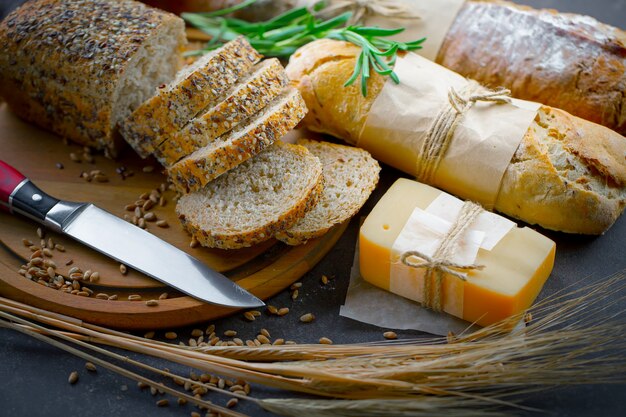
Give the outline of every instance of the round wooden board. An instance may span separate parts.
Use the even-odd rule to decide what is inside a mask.
[[[37,234],[38,225],[31,221],[1,212],[0,218],[0,294],[25,303],[96,324],[128,329],[162,328],[187,325],[231,314],[236,310],[206,304],[171,290],[161,283],[129,269],[127,275],[122,275],[117,262],[66,237],[47,232],[45,238],[65,246],[65,252],[54,250],[52,260],[57,264],[59,273],[67,277],[70,268],[77,266],[84,270],[98,271],[101,277],[97,282],[82,284],[95,292],[118,296],[117,300],[105,300],[69,294],[34,282],[18,274],[19,268],[32,253],[23,243],[24,238],[39,246],[43,243]],[[139,199],[140,195],[158,187],[167,180],[155,160],[142,160],[128,148],[116,162],[94,154],[94,163],[71,161],[70,152],[82,157],[83,148],[76,145],[64,145],[59,137],[23,122],[11,113],[3,102],[0,106],[0,158],[13,165],[48,194],[64,200],[90,202],[118,216],[133,215],[124,208]],[[229,251],[190,246],[190,237],[179,224],[175,212],[174,191],[165,191],[166,205],[151,208],[158,218],[166,220],[171,227],[161,229],[153,223],[148,223],[147,230],[226,275],[261,299],[265,299],[279,292],[297,280],[310,269],[332,248],[347,226],[347,222],[334,228],[324,236],[297,247],[291,247],[272,240],[251,248]],[[127,301],[128,295],[139,294],[145,300],[156,298],[166,291],[169,298],[159,301],[158,306],[150,307],[139,301]],[[98,169],[108,177],[108,182],[87,182],[80,174]],[[116,171],[121,167],[134,174],[124,179]]]

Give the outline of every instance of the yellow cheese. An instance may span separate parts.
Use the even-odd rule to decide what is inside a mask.
[[[462,297],[462,300],[447,300],[453,303],[462,303],[462,315],[458,314],[462,319],[482,325],[487,325],[523,311],[532,304],[553,269],[555,250],[555,242],[528,228],[513,227],[496,245],[492,250],[479,249],[475,263],[485,265],[484,269],[470,272],[465,282],[446,274],[445,279],[444,290],[449,287],[450,280],[455,280],[454,285],[459,291],[444,293],[444,297]],[[386,290],[390,290],[391,270],[391,248],[416,206],[424,210],[443,192],[432,187],[406,179],[399,179],[381,199],[366,219],[360,231],[360,269],[362,277],[367,281]]]

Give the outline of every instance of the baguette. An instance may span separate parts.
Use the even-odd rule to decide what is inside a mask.
[[[574,115],[608,127],[626,136],[626,31],[600,22],[591,17],[559,12],[549,9],[537,9],[499,0],[466,0],[453,20],[436,57],[436,62],[492,88],[503,86],[510,89],[514,97],[537,102],[564,110]],[[250,21],[267,20],[294,7],[314,7],[316,0],[261,0],[234,13],[236,17]],[[350,0],[330,2],[331,14],[368,7],[365,1]],[[242,0],[203,0],[203,10],[215,10],[241,3]],[[389,5],[426,7],[432,0],[390,0]],[[411,19],[402,20],[390,18],[388,28],[411,27]],[[367,16],[379,17],[373,5],[362,24],[372,26]],[[376,19],[376,25],[384,25],[385,19]],[[407,41],[404,33],[398,36]],[[430,37],[431,33],[424,33],[420,35]]]
[[[472,0],[465,3],[447,34],[437,56],[436,62],[490,87],[504,86],[510,89],[515,97],[538,102],[567,111],[574,115],[608,127],[622,134],[626,133],[626,31],[601,23],[591,17],[562,13],[548,9],[539,10],[505,1],[480,1]]]
[[[225,249],[234,249],[251,246],[269,239],[276,233],[290,227],[314,207],[323,189],[322,167],[320,161],[302,146],[283,143],[278,141],[263,152],[213,181],[200,191],[182,196],[178,201],[176,210],[184,228],[188,231],[204,246]]]
[[[545,228],[569,233],[600,234],[607,230],[619,216],[626,205],[626,138],[604,127],[573,116],[563,111],[543,105],[525,135],[504,175],[495,205],[496,210],[531,224],[538,224]],[[368,86],[368,97],[363,97],[356,86],[342,87],[345,80],[350,77],[360,49],[352,44],[329,40],[320,40],[304,46],[293,55],[287,68],[288,75],[300,90],[310,112],[302,122],[312,130],[334,135],[356,145],[370,109],[386,80],[374,72]],[[391,166],[395,160],[386,160]]]
[[[225,172],[244,162],[265,149],[297,125],[306,113],[306,108],[298,90],[293,87],[284,92],[264,109],[230,132],[218,138],[206,146],[179,161],[168,169],[169,178],[179,192],[186,193],[198,190]]]
[[[184,128],[158,146],[154,153],[157,159],[166,167],[170,166],[186,156],[205,146],[219,136],[231,130],[241,122],[262,109],[283,91],[288,82],[284,69],[277,59],[269,59],[261,62],[250,73],[227,92],[224,99],[194,119]]]
[[[304,244],[309,240],[322,236],[332,227],[349,219],[355,215],[365,203],[377,184],[380,167],[367,151],[358,148],[310,140],[300,139],[297,143],[307,148],[311,153],[319,158],[322,164],[325,181],[324,189],[316,206],[292,227],[277,234],[276,238],[290,245]]]
[[[73,0],[69,1],[31,0],[8,15],[0,25],[0,45],[4,46],[0,58],[0,93],[17,115],[57,134],[83,145],[105,150],[114,157],[123,141],[117,139],[117,124],[123,120],[152,93],[157,86],[173,78],[181,63],[181,52],[186,43],[183,20],[173,15],[130,0],[114,2],[102,0]]]
[[[158,89],[157,93],[139,106],[121,126],[121,132],[125,139],[141,157],[146,158],[165,140],[183,128],[193,118],[206,107],[214,105],[226,91],[258,61],[261,57],[242,36],[205,55],[192,64],[179,71],[174,80]]]

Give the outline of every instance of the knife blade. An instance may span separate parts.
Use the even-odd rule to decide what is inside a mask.
[[[65,234],[86,245],[102,253],[184,293],[209,303],[228,307],[247,308],[264,306],[263,302],[223,275],[211,269],[195,258],[142,229],[127,222],[89,203],[81,203],[62,201],[50,196],[41,190],[27,178],[9,164],[0,159],[0,208],[13,213],[18,213],[46,226],[54,231]]]

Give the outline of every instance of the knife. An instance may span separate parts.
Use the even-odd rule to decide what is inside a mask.
[[[251,294],[223,275],[211,269],[195,258],[140,228],[89,203],[79,203],[59,200],[44,193],[27,178],[10,165],[0,160],[0,207],[6,211],[23,215],[57,232],[65,234],[86,245],[118,261],[197,299],[213,304],[230,307],[246,308],[259,307],[265,305],[261,300]]]

